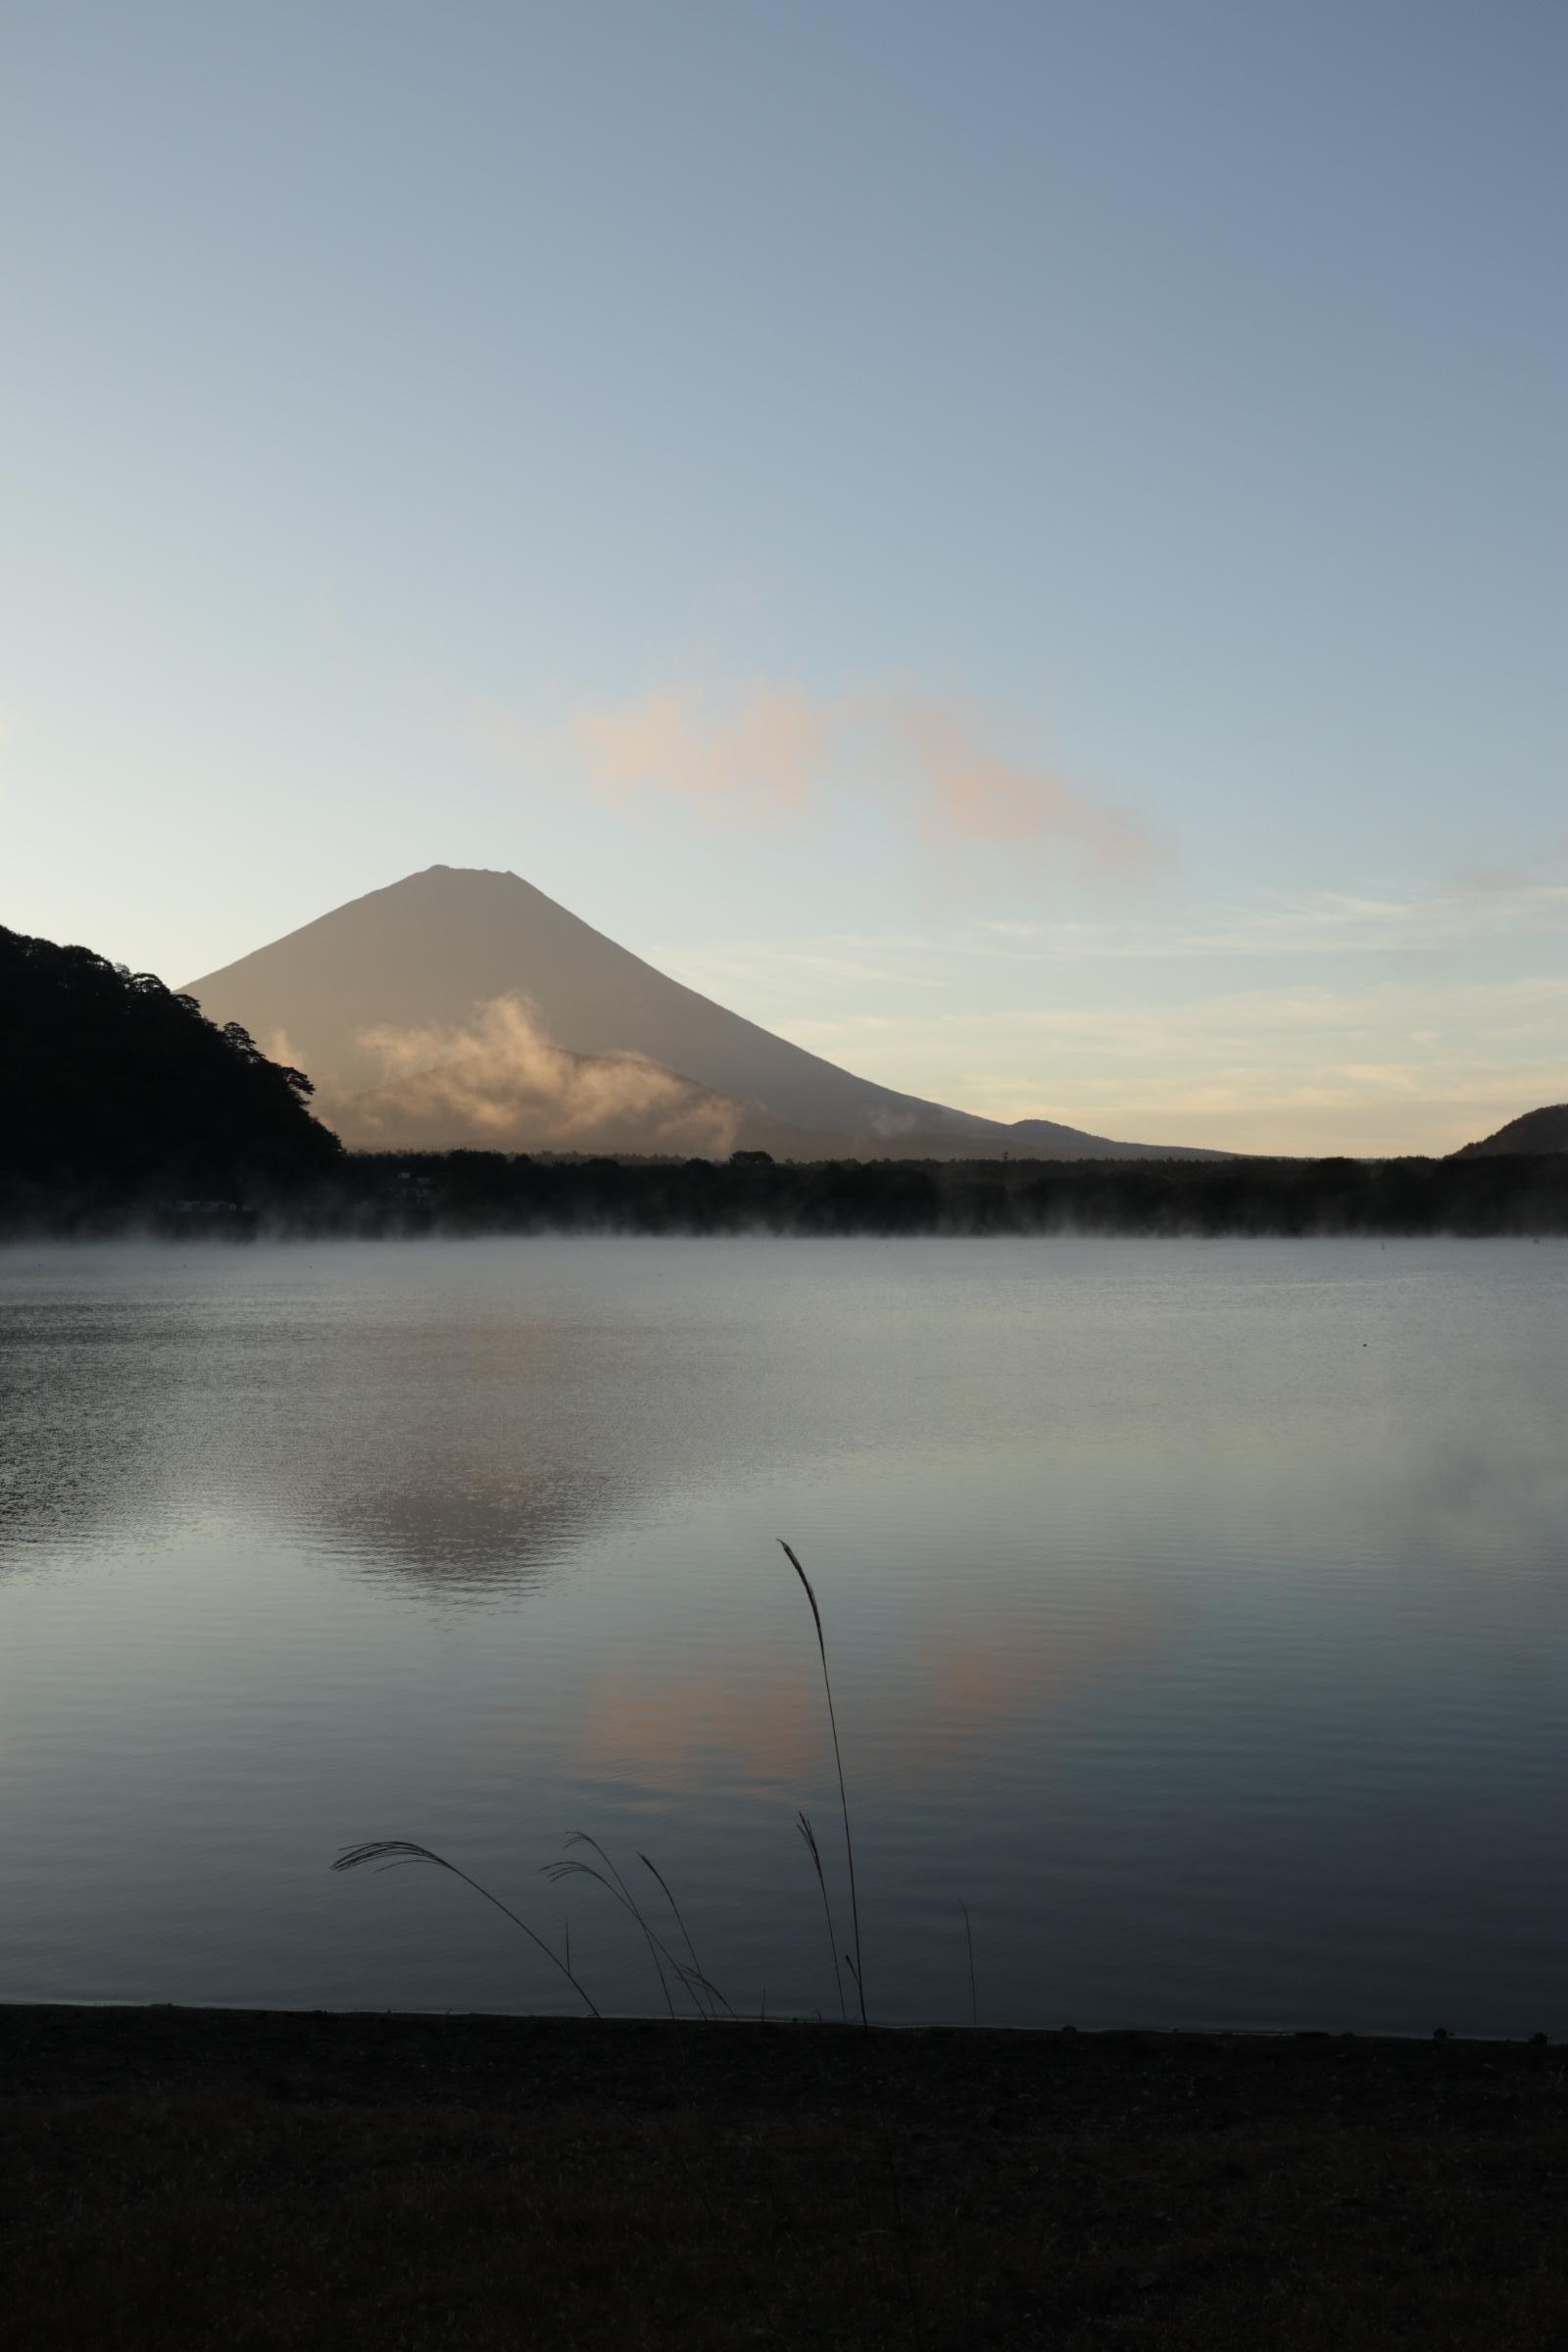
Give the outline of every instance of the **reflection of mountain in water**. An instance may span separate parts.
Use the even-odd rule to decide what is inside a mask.
[[[454,1596],[465,1591],[488,1593],[537,1585],[556,1573],[580,1540],[615,1516],[617,1503],[610,1482],[575,1470],[509,1468],[498,1475],[486,1491],[407,1465],[389,1477],[387,1464],[366,1463],[347,1479],[336,1477],[314,1496],[314,1516],[332,1557],[353,1561],[370,1575],[414,1576]]]
[[[0,1570],[32,1564],[51,1547],[164,1544],[216,1527],[228,1544],[253,1532],[321,1550],[372,1574],[408,1574],[446,1593],[526,1588],[549,1576],[582,1537],[613,1520],[641,1484],[620,1475],[612,1448],[591,1465],[582,1461],[554,1402],[570,1385],[548,1376],[549,1337],[514,1325],[496,1331],[340,1324],[293,1311],[262,1321],[250,1302],[219,1293],[200,1299],[42,1307],[11,1313],[0,1348],[0,1400],[10,1441],[0,1461]]]

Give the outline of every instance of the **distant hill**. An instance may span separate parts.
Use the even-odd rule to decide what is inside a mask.
[[[1539,1107],[1508,1122],[1487,1138],[1466,1145],[1450,1156],[1459,1157],[1516,1153],[1539,1153],[1568,1152],[1568,1102]]]
[[[306,1108],[310,1080],[265,1057],[241,1028],[217,1028],[191,1000],[172,994],[152,974],[133,974],[80,946],[62,946],[0,928],[0,1068],[5,1074],[4,1121],[0,1125],[0,1192],[13,1206],[34,1193],[54,1207],[63,1194],[118,1200],[159,1193],[238,1196],[254,1185],[292,1181],[329,1167],[340,1157],[336,1140]]]
[[[214,1018],[241,1020],[270,1053],[309,1068],[318,1088],[318,1109],[350,1146],[365,1148],[580,1149],[721,1153],[738,1146],[793,1157],[853,1156],[1224,1157],[1216,1153],[1102,1139],[1046,1119],[1008,1125],[881,1087],[789,1043],[657,971],[512,873],[435,866],[348,904],[189,987]]]

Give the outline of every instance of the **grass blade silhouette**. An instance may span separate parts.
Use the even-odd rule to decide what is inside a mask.
[[[564,1842],[569,1846],[585,1845],[598,1855],[605,1866],[603,1871],[577,1860],[564,1860],[543,1866],[543,1873],[555,1885],[570,1877],[588,1877],[605,1886],[634,1921],[645,1939],[672,2022],[676,2013],[663,1964],[666,1959],[677,1977],[684,1983],[687,1973],[653,1930],[609,1854],[591,1835],[581,1831],[570,1833]],[[694,1992],[693,2001],[701,2014],[701,2002]]]
[[[855,1949],[853,1972],[858,1998],[862,2030],[868,2031],[868,2016],[863,1980],[863,1970],[856,1874],[850,1815],[822,1619],[812,1586],[792,1546],[782,1539],[778,1540],[805,1592],[810,1607],[818,1644],[840,1792],[852,1908],[852,1931]]]
[[[330,1865],[332,1872],[347,1872],[368,1864],[388,1868],[419,1862],[436,1867],[460,1879],[520,1930],[566,1979],[594,2018],[602,2014],[569,1966],[569,1940],[567,1960],[564,1960],[531,1926],[464,1870],[436,1852],[411,1840],[391,1839],[367,1842],[343,1849]]]
[[[848,2016],[838,1953],[837,1941],[821,1857],[808,1816],[803,1810],[798,1814],[797,1826],[806,1845],[815,1871],[821,1894],[841,2012],[841,2021],[847,2024]]]
[[[663,1875],[647,1854],[639,1850],[638,1858],[660,1886],[678,1926],[690,1956],[691,1968],[681,1972],[688,1982],[697,1985],[710,1997],[710,2021],[716,2015],[711,2004],[715,1998],[727,2011],[731,2006],[702,1970],[691,1935],[674,1894]]]
[[[978,2011],[972,1932],[968,1907],[965,1901],[960,1897],[957,1903],[963,1918],[966,1941],[971,1998],[971,2027],[978,2027]]]
[[[633,1920],[647,1942],[672,2021],[676,2015],[664,1972],[665,1965],[690,1995],[700,2016],[706,1999],[710,2012],[715,2004],[735,2015],[725,1995],[696,1963],[695,1951],[691,1967],[682,1962],[654,1929],[606,1850],[589,1833],[572,1832],[565,1840],[566,1845],[588,1845],[606,1865],[604,1870],[571,1858],[542,1866],[542,1872],[554,1885],[571,1877],[586,1877],[603,1886]],[[646,1855],[638,1854],[666,1894],[690,1949],[691,1939],[667,1883]]]

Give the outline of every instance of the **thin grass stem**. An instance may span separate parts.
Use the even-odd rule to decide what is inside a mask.
[[[569,1955],[564,1961],[529,1924],[460,1867],[431,1849],[406,1839],[371,1841],[343,1849],[330,1865],[333,1872],[346,1872],[368,1864],[391,1868],[402,1864],[422,1863],[439,1868],[456,1877],[492,1905],[527,1936],[563,1974],[595,2018],[602,2014],[569,1966]]]
[[[798,1815],[797,1826],[808,1852],[815,1872],[821,1894],[841,2014],[841,2021],[847,2025],[848,2015],[842,1974],[839,1963],[837,1941],[821,1857],[808,1816],[802,1810]]]
[[[675,2016],[674,2003],[668,1987],[660,1954],[664,1948],[656,1936],[620,1873],[599,1841],[588,1833],[576,1832],[569,1835],[565,1841],[567,1845],[585,1844],[600,1856],[648,1943],[671,2018]]]
[[[778,1540],[807,1595],[816,1631],[840,1791],[852,1907],[852,1927],[855,1949],[854,1975],[859,2003],[862,2030],[870,2030],[864,1987],[857,1883],[849,1807],[822,1619],[812,1586],[793,1548],[782,1538]]]
[[[663,1892],[685,1942],[691,1961],[690,1980],[715,1998],[729,2011],[730,2005],[711,1984],[702,1969],[689,1929],[673,1892],[663,1875],[648,1855],[639,1850],[639,1859],[654,1878]],[[710,2019],[713,2014],[710,2006]]]
[[[567,1844],[587,1844],[607,1865],[604,1870],[571,1858],[542,1866],[542,1872],[554,1885],[573,1876],[587,1876],[603,1886],[635,1922],[648,1944],[672,2020],[676,2014],[664,1971],[665,1964],[689,1993],[700,2016],[704,2014],[702,1994],[730,2007],[726,1999],[698,1967],[683,1964],[652,1927],[608,1854],[590,1834],[578,1832],[568,1836]]]

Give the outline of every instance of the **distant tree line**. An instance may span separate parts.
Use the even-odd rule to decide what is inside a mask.
[[[132,972],[79,946],[62,946],[0,928],[0,1219],[9,1230],[29,1225],[90,1229],[176,1195],[233,1199],[287,1199],[325,1177],[341,1158],[340,1145],[307,1108],[312,1083],[303,1073],[270,1060],[237,1023],[220,1028],[205,1017],[194,999],[172,992],[154,974]]]
[[[285,1229],[303,1233],[385,1235],[585,1232],[700,1235],[1046,1235],[1072,1231],[1111,1235],[1274,1236],[1455,1234],[1469,1237],[1568,1234],[1568,1154],[1459,1159],[1160,1161],[770,1162],[752,1154],[732,1162],[538,1156],[459,1150],[448,1153],[346,1153],[325,1185],[302,1190],[284,1211]]]

